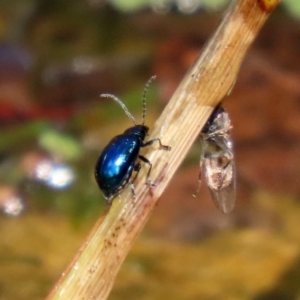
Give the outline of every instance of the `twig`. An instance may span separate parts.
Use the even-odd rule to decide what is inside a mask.
[[[189,71],[177,89],[169,103],[156,123],[152,135],[148,138],[160,137],[164,144],[172,147],[171,152],[150,149],[146,155],[154,165],[151,177],[158,185],[149,191],[149,187],[145,184],[145,172],[140,172],[135,184],[136,199],[131,198],[130,189],[125,189],[121,196],[121,200],[115,199],[111,208],[104,220],[97,223],[86,241],[69,267],[64,273],[49,295],[47,300],[62,299],[106,299],[111,291],[116,276],[123,262],[135,239],[141,231],[151,212],[157,203],[159,197],[188,152],[215,106],[225,97],[234,84],[242,59],[272,10],[277,6],[279,0],[238,0],[232,2],[216,32],[194,65]]]

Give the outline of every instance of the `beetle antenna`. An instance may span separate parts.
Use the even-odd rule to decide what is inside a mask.
[[[146,109],[146,100],[147,92],[151,83],[156,79],[156,75],[153,75],[147,82],[144,89],[142,99],[143,108],[142,113],[142,123],[144,126],[145,121]]]
[[[117,102],[122,108],[127,116],[133,121],[134,125],[138,125],[137,124],[134,118],[125,105],[120,99],[115,96],[111,94],[101,94],[100,97],[109,98],[110,98]]]

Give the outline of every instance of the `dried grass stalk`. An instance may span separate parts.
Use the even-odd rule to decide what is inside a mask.
[[[189,150],[207,120],[213,109],[227,94],[234,84],[242,61],[246,52],[271,12],[277,5],[280,0],[238,0],[232,2],[215,33],[192,68],[188,72],[177,89],[164,111],[159,118],[149,139],[156,137],[160,137],[165,145],[170,145],[173,149],[169,152],[154,150],[151,146],[146,155],[154,165],[151,177],[158,185],[149,191],[149,187],[145,183],[145,172],[141,171],[136,182],[136,199],[132,199],[129,189],[125,189],[120,200],[116,199],[104,220],[97,223],[75,258],[48,296],[47,300],[62,299],[106,299],[111,291],[116,276],[123,262],[135,239],[141,231],[158,199]]]

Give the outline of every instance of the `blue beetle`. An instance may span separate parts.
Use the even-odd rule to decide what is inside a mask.
[[[122,108],[126,114],[133,122],[134,126],[127,129],[121,134],[114,137],[104,149],[100,155],[96,164],[95,171],[95,177],[99,187],[103,193],[107,203],[111,203],[114,197],[120,193],[128,183],[134,171],[136,172],[131,181],[130,185],[133,197],[135,197],[134,186],[134,182],[141,168],[140,160],[149,165],[149,169],[147,173],[147,182],[151,187],[156,185],[151,181],[150,176],[152,165],[148,159],[139,154],[142,147],[150,146],[152,144],[157,141],[161,149],[169,151],[171,148],[162,144],[159,138],[144,142],[150,127],[145,126],[146,102],[146,96],[149,85],[156,77],[152,76],[147,83],[144,90],[142,100],[143,104],[142,122],[139,126],[122,101],[115,96],[110,94],[103,94],[99,96],[103,97],[110,98],[117,102]]]

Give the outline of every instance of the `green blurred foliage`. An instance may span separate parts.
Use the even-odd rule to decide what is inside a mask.
[[[126,1],[120,0],[107,0],[118,9],[125,12],[131,12],[149,7],[156,8],[162,12],[165,12],[172,8],[176,8],[180,11],[184,13],[190,13],[195,12],[198,8],[209,12],[222,10],[231,1],[227,0],[195,0],[191,1],[173,0],[130,0]],[[300,17],[300,2],[295,0],[282,0],[282,5],[293,17],[298,18]]]

